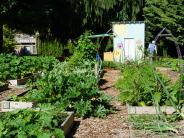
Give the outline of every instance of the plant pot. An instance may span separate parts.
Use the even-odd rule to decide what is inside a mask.
[[[8,83],[3,84],[5,85],[0,86],[0,92],[4,91],[8,89]]]
[[[24,77],[26,78],[12,80],[8,80],[8,82],[9,82],[11,86],[24,85],[27,81],[29,78],[30,77]]]
[[[159,114],[159,110],[158,112],[155,106],[131,106],[127,104],[127,108],[129,116],[130,115],[154,115]],[[160,110],[164,113],[168,114],[172,114],[176,111],[175,110],[172,106],[160,106]],[[182,109],[183,113],[184,111],[184,106]]]

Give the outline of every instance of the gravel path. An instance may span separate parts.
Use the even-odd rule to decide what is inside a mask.
[[[75,123],[72,136],[68,136],[70,137],[79,138],[128,138],[129,136],[129,128],[127,120],[127,112],[126,107],[121,105],[121,104],[117,99],[118,94],[119,96],[119,91],[114,88],[114,85],[120,74],[120,72],[121,71],[117,70],[106,69],[105,72],[103,79],[103,85],[101,85],[101,89],[107,94],[112,96],[113,98],[111,105],[117,110],[112,114],[108,115],[107,118],[103,119],[91,117],[86,119],[75,118]]]

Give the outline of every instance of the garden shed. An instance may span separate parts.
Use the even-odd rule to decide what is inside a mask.
[[[31,35],[19,33],[15,34],[14,38],[17,44],[16,45],[16,51],[21,51],[21,49],[25,49],[31,54],[37,54],[36,43],[36,39],[35,35]]]
[[[114,61],[118,62],[133,61],[139,61],[143,58],[144,54],[145,38],[145,23],[141,21],[137,21],[135,22],[113,22],[112,25],[114,37],[113,40],[113,49],[114,49],[113,53]]]

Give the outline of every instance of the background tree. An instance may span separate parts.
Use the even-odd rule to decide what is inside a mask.
[[[96,33],[101,33],[107,31],[111,26],[111,21],[134,20],[141,18],[136,18],[139,13],[141,13],[142,5],[142,0],[129,1],[123,0],[53,0],[31,0],[33,1],[27,0],[2,0],[0,3],[0,7],[1,29],[3,24],[7,24],[10,28],[14,28],[23,32],[31,34],[39,30],[40,38],[47,39],[51,37],[58,38],[63,42],[67,42],[67,40],[71,38],[73,39],[77,37],[81,34],[86,30],[91,30]],[[0,42],[0,50],[2,45]],[[0,30],[0,35],[2,32]],[[0,37],[2,40],[2,35]]]
[[[175,37],[176,40],[181,44],[183,44],[184,42],[184,5],[184,0],[146,0],[146,4],[144,9],[145,21],[147,26],[146,30],[147,34],[146,35],[147,41],[151,41],[159,31],[165,27],[170,30]]]
[[[7,24],[10,28],[16,29],[19,31],[25,32],[31,34],[36,32],[34,31],[40,30],[40,32],[41,32],[49,27],[47,27],[49,24],[49,17],[48,19],[49,11],[50,10],[48,6],[49,5],[48,1],[40,0],[39,1],[33,0],[32,1],[26,0],[2,0],[0,3],[0,47],[0,52],[2,52],[3,46],[3,32],[2,30],[3,24]]]
[[[5,20],[9,20],[7,18],[7,12],[12,8],[15,3],[15,0],[1,0],[0,3],[0,54],[2,52],[3,48],[3,24],[5,24]]]
[[[14,34],[15,34],[14,30],[10,30],[6,25],[3,25],[3,47],[2,51],[6,53],[10,53],[10,52],[14,51],[15,45],[16,45],[16,41],[14,39]]]

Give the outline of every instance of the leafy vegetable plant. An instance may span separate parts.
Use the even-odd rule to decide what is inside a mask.
[[[124,103],[128,102],[129,104],[136,105],[153,105],[153,97],[155,97],[160,105],[166,104],[167,102],[167,98],[166,94],[165,94],[162,86],[154,75],[152,70],[153,70],[154,67],[146,63],[138,64],[134,63],[136,64],[132,64],[125,66],[121,77],[120,78],[117,82],[116,85],[116,87],[120,89],[121,93],[120,98],[123,103]],[[158,73],[165,86],[169,86],[169,79],[168,79],[164,77],[160,74]]]
[[[28,56],[22,57],[18,57],[14,55],[8,54],[1,54],[0,57],[0,62],[1,66],[0,71],[0,80],[17,79],[18,79],[33,75],[36,73],[41,72],[48,71],[52,69],[55,63],[56,63],[60,62],[53,57],[34,57]]]
[[[57,64],[52,71],[48,72],[40,79],[33,83],[30,89],[32,90],[30,90],[25,98],[37,103],[39,102],[44,103],[51,103],[58,106],[63,109],[68,110],[75,110],[78,116],[82,117],[91,116],[96,116],[103,117],[110,111],[107,105],[110,99],[101,92],[100,92],[97,84],[98,82],[97,78],[94,73],[93,66],[94,68],[93,63],[92,63],[88,61],[84,61],[82,62],[78,62],[78,63],[75,67],[71,68],[70,64],[66,62]],[[102,110],[97,110],[95,109],[99,106]]]
[[[60,127],[59,129],[60,124],[64,121],[67,115],[66,113],[62,113],[61,111],[56,108],[49,105],[42,105],[39,110],[27,109],[9,112],[4,113],[0,115],[0,137],[7,138],[13,137],[24,138],[28,137],[47,138],[53,137],[60,138],[64,138],[64,134]]]

